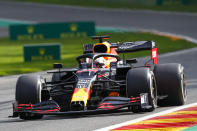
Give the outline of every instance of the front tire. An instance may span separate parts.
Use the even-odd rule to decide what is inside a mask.
[[[141,93],[148,93],[148,101],[151,108],[143,110],[139,107],[134,107],[132,108],[130,107],[133,112],[148,111],[152,111],[156,108],[157,102],[157,93],[155,81],[153,73],[151,72],[149,68],[138,68],[134,69],[130,69],[127,74],[127,80],[126,78],[127,86],[127,95],[129,98],[132,97],[136,97],[140,96]]]
[[[16,86],[16,91],[15,98],[19,105],[20,104],[33,104],[41,102],[42,97],[41,94],[44,82],[43,78],[39,77],[41,76],[31,75],[23,75],[18,78]],[[21,119],[29,120],[30,119],[41,119],[43,115],[38,114],[26,113],[20,113],[19,115]]]

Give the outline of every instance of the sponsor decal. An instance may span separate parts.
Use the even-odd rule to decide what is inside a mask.
[[[34,27],[32,26],[28,26],[27,28],[27,32],[30,34],[32,34],[34,31]]]
[[[75,88],[72,98],[71,102],[82,101],[84,101],[85,107],[87,104],[87,100],[89,99],[91,91],[91,88]]]
[[[70,29],[73,33],[74,32],[78,30],[78,25],[76,24],[72,24],[70,25]]]
[[[154,64],[157,64],[157,48],[153,48],[152,51],[152,57]]]

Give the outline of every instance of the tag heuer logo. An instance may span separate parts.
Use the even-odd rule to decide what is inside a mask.
[[[33,26],[29,26],[28,28],[27,26],[27,31],[30,35],[31,34],[34,32],[34,27]]]
[[[71,24],[70,26],[70,30],[74,32],[75,31],[77,31],[77,24]]]

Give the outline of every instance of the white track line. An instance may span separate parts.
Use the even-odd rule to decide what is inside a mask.
[[[128,121],[118,124],[103,128],[95,130],[96,131],[106,131],[121,127],[126,125],[131,124],[145,120],[158,116],[159,116],[173,112],[186,108],[187,108],[197,105],[197,101],[196,103],[192,103],[187,105],[185,105],[171,109],[157,113],[146,116],[132,120]]]

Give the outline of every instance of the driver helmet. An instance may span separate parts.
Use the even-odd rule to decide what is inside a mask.
[[[97,67],[104,68],[105,66],[105,59],[102,57],[100,57],[95,60],[96,66]]]

